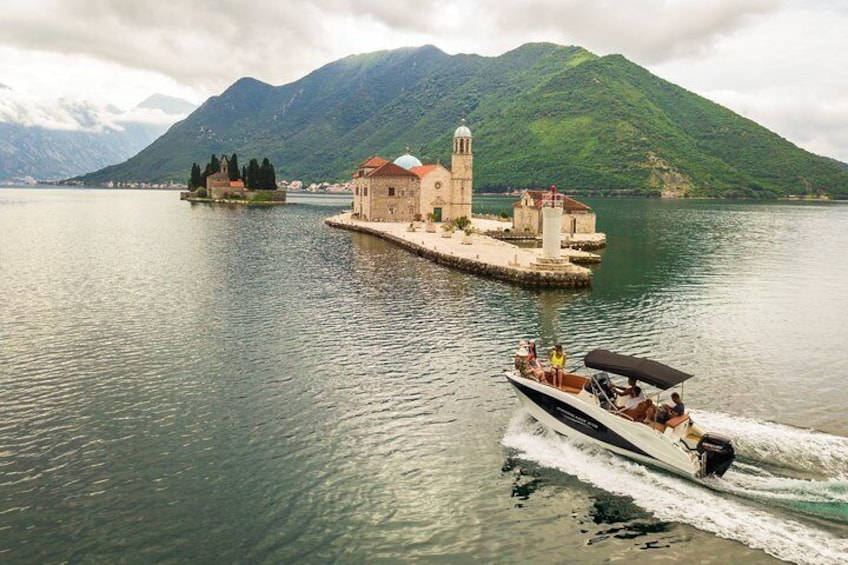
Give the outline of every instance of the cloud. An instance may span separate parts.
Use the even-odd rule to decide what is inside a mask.
[[[733,0],[679,0],[672,2],[664,0],[632,0],[625,2],[614,0],[565,0],[561,1],[529,0],[520,9],[505,11],[497,15],[496,26],[538,35],[559,34],[563,39],[601,53],[622,53],[643,63],[654,63],[706,53],[722,37],[735,33],[749,25],[751,21],[776,10],[779,6],[779,0],[751,0],[744,2]]]
[[[88,103],[66,99],[59,99],[50,104],[35,100],[8,89],[0,92],[0,122],[14,123],[30,127],[40,127],[48,129],[71,131],[77,130],[102,131],[105,125],[99,118],[99,113],[97,108]]]
[[[719,38],[734,33],[780,8],[781,0],[674,0],[539,0],[488,2],[481,0],[361,0],[355,3],[344,0],[259,0],[246,4],[238,0],[221,0],[205,3],[194,0],[170,0],[155,7],[132,0],[5,0],[3,46],[17,49],[80,56],[110,64],[163,75],[180,83],[208,91],[218,92],[241,76],[250,75],[275,85],[290,82],[323,64],[349,54],[432,42],[449,52],[469,52],[492,55],[502,53],[528,41],[544,40],[580,45],[600,53],[619,52],[645,65],[708,52]]]
[[[0,90],[0,122],[10,123],[53,130],[72,131],[82,131],[100,133],[106,130],[122,131],[127,124],[169,125],[185,117],[185,113],[181,114],[167,113],[161,109],[136,107],[125,112],[110,105],[101,105],[76,98],[62,97],[55,99],[36,99],[7,88]]]
[[[795,117],[820,112],[839,120],[847,89],[842,54],[848,51],[848,4],[839,0],[538,0],[489,2],[482,0],[255,0],[247,4],[237,0],[173,0],[153,6],[132,0],[4,0],[4,31],[0,39],[0,67],[4,68],[3,82],[34,97],[97,97],[105,104],[107,96],[126,109],[153,92],[162,92],[199,102],[247,75],[278,86],[298,79],[320,66],[350,54],[431,43],[450,53],[497,55],[529,41],[547,41],[584,47],[598,54],[620,53],[664,78],[699,93],[734,92],[716,101],[739,105],[730,108],[770,119],[769,127],[797,142],[833,147],[848,161],[848,148],[840,144],[842,123],[822,122],[816,134],[803,132]],[[780,102],[806,88],[821,93],[818,109],[799,107]],[[815,106],[816,98],[803,100]]]

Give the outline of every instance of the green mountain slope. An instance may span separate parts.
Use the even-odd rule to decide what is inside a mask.
[[[394,50],[347,57],[323,67],[293,83],[276,87],[245,77],[202,106],[129,161],[82,177],[89,184],[113,180],[186,180],[192,162],[207,162],[210,155],[237,152],[241,158],[269,156],[279,177],[312,181],[348,179],[358,163],[376,153],[389,158],[403,153],[406,146],[423,161],[449,163],[452,129],[465,117],[475,137],[475,191],[556,185],[571,193],[592,192],[686,196],[771,197],[785,195],[848,195],[848,171],[843,163],[808,153],[748,119],[657,77],[619,55],[598,57],[581,48],[530,43],[498,57],[446,54],[431,46]]]

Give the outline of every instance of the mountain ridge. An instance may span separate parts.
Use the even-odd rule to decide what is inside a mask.
[[[424,162],[449,162],[450,135],[460,119],[466,118],[475,138],[475,186],[478,191],[557,185],[570,192],[707,197],[770,197],[790,195],[848,195],[848,171],[835,160],[810,154],[748,119],[654,75],[619,54],[600,57],[579,47],[531,42],[494,58],[470,54],[448,55],[432,45],[352,55],[327,64],[292,83],[276,87],[246,76],[206,102],[129,161],[80,177],[86,183],[114,180],[179,180],[186,178],[192,162],[205,162],[211,154],[268,155],[281,178],[347,180],[357,164],[372,155],[396,156],[408,148]]]

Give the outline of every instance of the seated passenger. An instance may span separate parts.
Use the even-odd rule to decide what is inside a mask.
[[[554,347],[550,354],[549,359],[551,367],[551,375],[554,387],[560,388],[563,384],[564,380],[564,367],[567,358],[565,353],[564,353],[562,345],[558,343]]]
[[[657,422],[664,424],[671,419],[685,414],[685,406],[682,402],[680,395],[676,392],[671,394],[671,399],[674,405],[669,405],[665,404],[661,406],[657,418]]]
[[[515,355],[515,367],[521,376],[539,381],[543,381],[545,377],[545,372],[541,367],[537,360],[530,358],[529,352],[524,341],[522,340]]]
[[[537,352],[535,339],[530,339],[529,342],[528,347],[527,345],[529,355],[531,359],[535,359],[538,357]]]
[[[621,412],[636,421],[647,421],[649,418],[652,419],[655,411],[654,406],[652,401],[646,397],[639,386],[634,386],[631,398]]]
[[[514,360],[515,368],[516,370],[521,371],[521,365],[526,364],[528,357],[529,353],[526,346],[526,342],[522,339],[519,343],[519,346],[515,354]]]
[[[647,399],[642,391],[641,387],[637,386],[633,386],[631,393],[631,397],[625,406],[625,410],[631,410],[635,408]]]

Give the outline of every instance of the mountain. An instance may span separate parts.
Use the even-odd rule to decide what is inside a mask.
[[[185,100],[157,93],[150,96],[146,99],[138,104],[136,108],[152,109],[153,110],[160,110],[169,115],[177,115],[181,116],[188,115],[198,107],[194,104]]]
[[[49,101],[33,101],[6,87],[0,89],[0,181],[30,177],[42,180],[53,180],[65,178],[98,168],[122,162],[147,146],[164,132],[170,125],[189,114],[196,106],[182,100],[155,94],[126,113],[113,106],[101,107],[83,101],[64,99]]]
[[[476,191],[558,185],[563,191],[676,196],[769,197],[784,195],[848,195],[848,172],[841,163],[805,151],[750,120],[660,78],[619,55],[599,57],[579,47],[530,43],[495,58],[463,54],[450,56],[431,46],[384,51],[347,57],[327,65],[290,84],[275,87],[246,77],[211,99],[129,161],[81,177],[90,185],[111,180],[187,180],[192,162],[205,163],[211,154],[236,153],[245,158],[269,156],[280,178],[320,181],[349,179],[357,164],[372,155],[393,156],[403,153],[406,146],[424,162],[449,162],[450,136],[462,117],[474,133]]]

